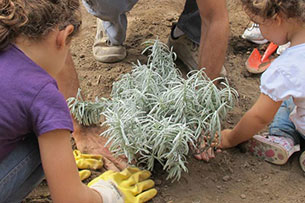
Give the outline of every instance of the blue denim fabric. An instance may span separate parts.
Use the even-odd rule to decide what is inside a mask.
[[[127,20],[126,13],[131,10],[134,5],[139,1],[137,0],[82,0],[82,1],[88,12],[97,17],[103,20],[103,26],[108,37],[112,45],[122,45],[126,38]]]
[[[122,45],[126,38],[127,20],[126,13],[131,10],[138,0],[82,0],[82,1],[88,12],[97,17],[103,20],[103,26],[108,37],[112,45]],[[201,20],[199,11],[197,5],[196,0],[186,0],[185,6],[183,11],[178,21],[177,26],[187,35],[189,39],[198,44],[200,43],[201,29]]]
[[[196,1],[197,0],[186,0],[185,6],[183,11],[179,18],[177,25],[178,28],[180,29],[187,35],[189,39],[195,43],[199,44],[200,43],[201,31],[201,19],[198,7]]]
[[[44,173],[42,168],[39,150],[37,139],[33,134],[25,140],[16,147],[5,159],[0,162],[0,203],[17,203],[22,201],[44,178]]]
[[[300,133],[296,130],[295,126],[289,117],[295,106],[295,105],[292,98],[289,99],[284,101],[276,114],[272,123],[270,124],[269,129],[269,134],[272,135],[281,136],[291,138],[294,140],[295,144],[299,144],[301,136],[305,140],[305,136]]]

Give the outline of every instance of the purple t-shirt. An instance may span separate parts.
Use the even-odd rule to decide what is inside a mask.
[[[47,132],[58,129],[65,129],[73,132],[73,126],[72,121],[66,101],[61,93],[59,92],[56,81],[43,69],[26,56],[23,52],[13,45],[12,45],[5,50],[0,52],[0,161],[3,160],[6,155],[14,149],[16,145],[24,139],[26,135],[34,133],[38,136]]]

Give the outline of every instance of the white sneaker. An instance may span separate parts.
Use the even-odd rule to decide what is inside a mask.
[[[286,49],[290,47],[290,42],[287,43],[279,46],[276,52],[278,55],[281,55]]]
[[[251,27],[247,28],[244,32],[242,36],[242,38],[250,41],[257,44],[264,44],[268,42],[268,40],[263,37],[259,28],[259,25],[254,23],[253,23]]]

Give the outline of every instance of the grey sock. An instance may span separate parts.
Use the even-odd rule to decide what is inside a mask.
[[[180,36],[184,35],[184,32],[176,26],[175,27],[173,31],[173,37],[176,38],[180,37]]]

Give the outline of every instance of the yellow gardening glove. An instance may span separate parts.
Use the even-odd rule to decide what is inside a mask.
[[[109,170],[104,173],[90,182],[88,186],[100,192],[103,197],[105,195],[104,188],[109,186],[104,185],[110,183],[116,186],[123,195],[124,201],[120,201],[119,195],[116,195],[115,199],[110,199],[108,196],[104,201],[105,203],[110,202],[115,202],[120,203],[118,202],[133,203],[143,203],[153,198],[157,194],[157,190],[154,188],[154,180],[148,179],[151,175],[150,171],[144,170],[140,170],[139,168],[131,167],[125,169],[121,172],[116,172]]]
[[[79,170],[79,174],[81,181],[82,181],[90,177],[91,173],[91,171],[89,170],[81,170],[80,172]]]
[[[77,167],[80,169],[92,169],[94,170],[102,168],[103,164],[102,155],[84,154],[83,154],[78,150],[74,150],[73,153],[74,156],[76,161]]]

